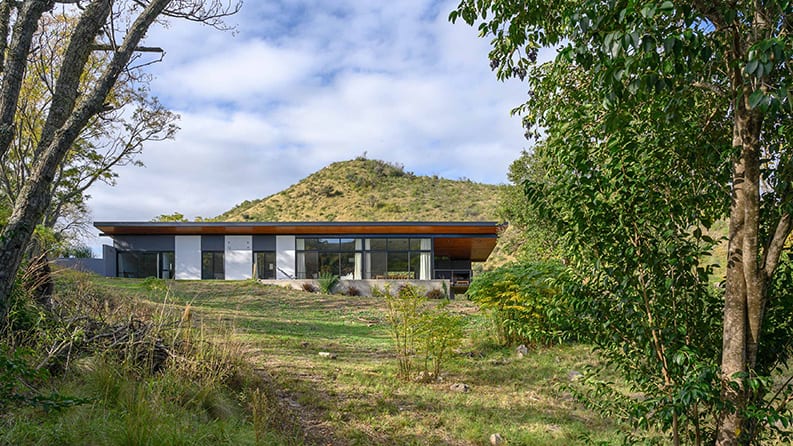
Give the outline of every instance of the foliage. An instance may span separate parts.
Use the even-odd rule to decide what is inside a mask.
[[[359,296],[362,294],[361,293],[360,289],[352,285],[349,285],[345,290],[345,295],[350,296]]]
[[[101,116],[91,120],[82,130],[54,180],[52,189],[53,199],[42,222],[45,226],[56,229],[60,236],[72,238],[83,230],[86,223],[88,190],[96,181],[113,185],[117,176],[116,168],[127,165],[142,165],[138,159],[145,143],[173,138],[177,129],[175,122],[179,117],[165,108],[150,94],[148,86],[150,79],[139,67],[124,73],[108,96]],[[74,31],[78,17],[65,9],[61,14],[43,17],[34,38],[38,45],[31,51],[29,63],[20,94],[23,98],[16,114],[17,133],[0,168],[0,201],[12,206],[37,159],[38,132],[45,124],[51,100],[50,94],[66,54],[67,37]],[[111,52],[97,51],[90,55],[80,83],[83,90],[98,80],[112,56]]]
[[[332,293],[339,282],[339,276],[329,272],[320,272],[318,280],[319,288],[322,293],[328,294]]]
[[[151,221],[158,222],[185,222],[189,221],[182,213],[176,212],[171,213],[173,214],[161,214],[156,217]]]
[[[446,310],[448,301],[432,309],[425,311],[420,324],[419,337],[419,348],[424,357],[424,376],[428,379],[439,380],[442,369],[452,350],[460,345],[464,337],[464,328],[465,322],[461,316],[453,314]]]
[[[444,291],[443,289],[439,288],[434,288],[429,290],[425,293],[425,297],[429,299],[444,299],[448,298],[448,296]]]
[[[561,264],[553,262],[525,262],[503,266],[476,276],[467,293],[470,299],[484,311],[490,314],[494,323],[495,332],[499,342],[505,345],[528,344],[538,344],[545,345],[563,340],[576,338],[577,334],[571,325],[573,316],[554,281],[561,273],[563,269]]]
[[[374,289],[373,296],[384,298],[386,305],[386,312],[385,316],[389,326],[389,333],[394,343],[397,358],[398,370],[397,376],[404,380],[410,380],[413,369],[413,357],[415,353],[417,340],[422,326],[422,312],[426,299],[416,287],[405,285],[399,287],[395,294],[388,286],[384,290]]]
[[[420,288],[410,285],[401,285],[395,294],[387,286],[384,290],[375,289],[374,296],[384,298],[386,305],[386,319],[397,357],[398,369],[398,377],[404,380],[410,380],[414,373],[414,357],[419,353],[423,355],[423,369],[419,375],[425,379],[438,379],[444,363],[451,349],[460,344],[463,337],[463,319],[448,312],[445,305],[434,307],[428,305],[426,297]]]
[[[782,305],[766,294],[779,263],[781,247],[793,228],[789,140],[793,136],[790,63],[793,58],[793,35],[788,31],[793,5],[788,1],[742,3],[671,1],[658,2],[564,1],[550,7],[543,1],[463,0],[450,17],[478,25],[481,35],[492,37],[491,66],[500,78],[517,77],[530,83],[530,100],[514,112],[523,114],[529,135],[541,141],[537,151],[546,175],[529,183],[530,199],[547,220],[556,222],[582,288],[582,312],[598,308],[597,301],[609,300],[590,321],[601,323],[599,340],[628,378],[663,403],[655,420],[678,443],[691,433],[696,444],[717,438],[720,445],[752,442],[758,415],[754,410],[766,397],[760,370],[780,350],[762,341],[767,305]],[[702,232],[728,213],[730,218],[722,319],[713,291],[708,286],[712,266],[700,264],[714,244]],[[695,381],[696,370],[711,370],[720,360],[720,397],[691,394],[678,405],[676,396]],[[535,67],[540,47],[559,47],[558,58],[545,66]],[[642,366],[619,352],[621,348],[648,359]],[[723,329],[723,344],[711,335]],[[625,348],[609,337],[627,342]]]
[[[0,346],[0,409],[5,411],[23,405],[30,405],[39,407],[47,411],[60,410],[77,405],[89,403],[90,399],[70,397],[54,392],[46,394],[37,388],[49,379],[47,370],[35,368],[28,363],[33,354],[31,350],[24,348],[10,348],[6,346]]]
[[[94,253],[90,247],[82,243],[75,243],[65,246],[61,251],[61,256],[68,258],[94,258]]]
[[[530,180],[535,181],[544,175],[532,153],[523,150],[520,157],[510,165],[507,176],[512,184],[500,189],[498,214],[501,219],[509,223],[510,234],[505,237],[500,237],[499,248],[515,252],[515,256],[518,260],[532,262],[552,259],[560,256],[557,237],[551,225],[544,222],[539,214],[528,202],[524,189],[524,183]]]

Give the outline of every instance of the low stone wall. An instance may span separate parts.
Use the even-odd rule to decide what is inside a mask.
[[[409,284],[428,291],[435,290],[444,290],[444,283],[446,292],[450,293],[450,281],[441,279],[427,280],[395,280],[373,279],[357,280],[341,279],[335,288],[335,292],[345,294],[350,287],[355,287],[362,296],[372,296],[374,289],[383,289],[390,285],[392,290],[396,290],[400,286],[404,284]],[[264,284],[281,286],[294,289],[302,290],[304,284],[309,283],[319,288],[319,281],[315,279],[280,279],[276,280],[259,280],[260,283]]]

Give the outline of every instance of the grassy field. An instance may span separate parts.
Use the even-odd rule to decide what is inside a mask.
[[[522,359],[511,350],[493,345],[488,336],[487,320],[469,302],[458,300],[451,304],[452,310],[465,315],[467,322],[467,342],[451,359],[441,382],[431,384],[403,382],[396,379],[396,364],[383,318],[383,301],[375,298],[312,294],[249,282],[172,282],[167,284],[167,293],[142,281],[129,279],[97,279],[100,286],[113,292],[131,294],[178,310],[189,304],[199,325],[212,329],[222,328],[223,337],[217,341],[242,341],[246,358],[279,389],[278,397],[312,443],[341,445],[398,444],[417,444],[471,445],[488,444],[490,435],[497,432],[511,445],[559,445],[580,444],[585,433],[600,441],[616,440],[613,427],[609,422],[582,408],[561,388],[571,371],[595,364],[597,360],[584,345],[561,346],[534,351]],[[459,382],[467,384],[471,391],[464,393],[452,391],[450,385]],[[319,352],[333,352],[335,359],[320,357]]]

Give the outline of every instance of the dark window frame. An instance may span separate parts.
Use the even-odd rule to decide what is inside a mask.
[[[201,251],[201,280],[225,280],[225,251]],[[211,255],[212,257],[210,270],[205,268],[205,255]],[[220,258],[220,267],[218,272],[218,254]]]
[[[138,278],[143,278],[152,277],[170,279],[174,278],[175,270],[175,251],[134,250],[116,250],[116,268],[115,277]],[[132,271],[127,272],[121,270],[122,264],[121,257],[125,255],[141,256],[140,261],[147,256],[155,256],[154,274],[137,274],[131,275]],[[163,277],[163,263],[165,254],[172,254],[174,262],[168,270],[170,277]],[[139,273],[142,268],[137,268]]]

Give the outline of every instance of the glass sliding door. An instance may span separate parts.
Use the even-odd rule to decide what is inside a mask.
[[[255,252],[254,260],[256,269],[256,277],[259,279],[276,279],[276,251],[262,251],[260,252]]]
[[[173,251],[169,251],[165,252],[159,252],[159,278],[166,279],[174,279],[174,274],[175,256]]]
[[[202,280],[213,279],[221,280],[225,279],[224,264],[224,252],[220,251],[204,251],[202,254]]]

